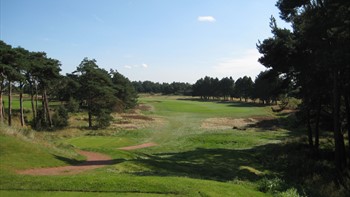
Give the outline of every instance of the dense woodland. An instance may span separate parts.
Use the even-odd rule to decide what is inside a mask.
[[[258,61],[267,67],[275,75],[281,76],[286,87],[290,87],[296,91],[296,96],[302,100],[302,104],[299,108],[302,120],[304,121],[308,131],[308,139],[310,148],[314,149],[316,155],[318,154],[320,145],[319,137],[321,131],[329,130],[333,130],[336,166],[339,172],[349,165],[347,160],[350,158],[350,151],[345,150],[344,134],[347,133],[350,137],[350,107],[349,103],[350,91],[350,1],[344,0],[279,0],[276,4],[280,11],[280,15],[283,20],[291,24],[292,29],[278,28],[276,21],[272,16],[270,25],[273,36],[258,43],[257,47],[262,56]]]
[[[235,80],[228,77],[220,79],[209,77],[201,78],[194,84],[176,82],[170,83],[155,83],[150,81],[138,82],[131,82],[121,74],[114,70],[107,71],[98,67],[96,61],[85,58],[73,73],[64,76],[60,75],[60,62],[46,56],[45,52],[32,52],[20,47],[14,48],[2,41],[0,43],[0,121],[12,124],[12,111],[11,103],[13,92],[19,95],[20,107],[19,114],[21,125],[29,124],[36,129],[51,128],[64,126],[67,119],[67,111],[75,111],[79,110],[87,112],[89,127],[107,127],[111,118],[110,114],[113,110],[120,111],[134,107],[137,102],[137,93],[155,93],[197,96],[204,100],[220,98],[226,100],[237,98],[243,101],[258,101],[264,104],[274,104],[287,98],[296,98],[302,101],[298,108],[297,116],[300,122],[304,124],[307,132],[309,146],[317,158],[320,153],[320,136],[322,132],[331,132],[334,140],[334,154],[336,167],[339,173],[350,166],[350,150],[346,150],[346,144],[350,144],[350,48],[350,0],[279,0],[277,3],[282,19],[291,24],[291,29],[279,28],[272,16],[270,25],[273,36],[257,43],[257,49],[263,55],[258,61],[268,69],[260,73],[254,80],[249,77],[245,76]],[[23,94],[29,95],[31,104],[31,119],[25,120],[23,105]],[[50,100],[65,101],[65,107],[50,109]],[[5,94],[8,98],[8,106],[3,106]],[[344,135],[348,136],[347,142]]]
[[[132,83],[136,91],[140,93],[171,95],[179,95],[200,97],[200,99],[207,100],[211,99],[216,100],[220,99],[227,100],[232,100],[235,98],[247,102],[249,100],[254,102],[258,101],[264,104],[270,104],[275,103],[279,100],[284,99],[287,95],[286,88],[283,88],[283,81],[281,77],[268,70],[262,72],[256,77],[254,81],[249,77],[245,76],[239,78],[235,81],[232,77],[227,77],[220,79],[207,76],[196,81],[196,83],[192,85],[188,83],[176,82],[170,83],[162,83],[147,81],[142,82],[140,81]]]
[[[192,85],[188,83],[180,82],[167,83],[163,83],[148,81],[133,81],[132,83],[135,89],[138,93],[158,94],[169,95],[191,95],[192,89]]]
[[[89,128],[98,127],[107,127],[111,119],[110,113],[113,111],[122,111],[135,106],[137,101],[137,94],[129,80],[121,74],[114,70],[107,71],[98,67],[96,60],[91,60],[87,58],[83,59],[74,72],[65,76],[59,74],[61,65],[59,60],[48,58],[45,52],[32,52],[20,47],[14,48],[0,40],[0,110],[0,120],[2,124],[7,120],[9,126],[12,126],[12,96],[15,92],[19,97],[20,108],[19,114],[21,125],[29,124],[35,129],[51,129],[67,126],[68,112],[86,111],[88,115],[88,120]],[[29,95],[31,104],[31,115],[25,114],[23,106],[24,95]],[[51,110],[49,103],[51,101],[59,101],[67,103]],[[5,94],[8,98],[8,105],[6,111],[3,103]],[[32,119],[28,119],[29,115]]]

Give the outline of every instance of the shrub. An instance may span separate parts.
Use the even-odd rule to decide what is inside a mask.
[[[98,129],[99,128],[108,128],[106,127],[110,126],[110,120],[111,122],[113,118],[111,117],[113,116],[109,115],[111,114],[104,111],[100,111],[96,119]]]
[[[277,177],[272,179],[269,179],[265,177],[259,181],[258,184],[258,190],[262,192],[269,192],[274,193],[279,192],[284,190],[285,186],[285,182],[281,179]]]
[[[54,127],[57,128],[63,128],[67,126],[68,126],[68,113],[66,108],[62,105],[61,104],[53,115],[52,119]]]
[[[292,188],[288,189],[286,191],[282,192],[278,195],[276,196],[283,197],[303,197],[303,195],[300,195],[297,190],[298,189]]]
[[[68,112],[77,112],[79,109],[79,103],[73,98],[71,96],[69,100],[66,104],[66,108]]]

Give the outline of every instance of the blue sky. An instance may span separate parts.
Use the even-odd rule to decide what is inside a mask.
[[[265,68],[256,61],[260,56],[256,49],[257,42],[271,36],[269,25],[269,20],[271,15],[278,17],[278,10],[275,6],[276,0],[249,0],[245,1],[235,0],[0,0],[1,39],[14,47],[20,46],[32,51],[45,51],[49,57],[60,60],[62,64],[62,74],[69,73],[75,70],[84,57],[96,59],[99,66],[106,69],[116,69],[131,80],[149,80],[157,82],[170,82],[177,81],[194,83],[198,79],[205,76],[222,78],[231,76],[235,79],[245,75],[250,76],[254,79],[257,74]],[[286,26],[283,22],[277,20],[279,25]]]

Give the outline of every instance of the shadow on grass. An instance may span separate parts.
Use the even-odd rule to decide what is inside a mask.
[[[257,181],[263,177],[268,177],[272,178],[277,176],[285,180],[287,184],[295,185],[299,184],[307,178],[316,173],[325,174],[324,176],[335,178],[333,175],[334,169],[331,164],[332,156],[325,158],[322,162],[312,159],[313,155],[306,145],[298,143],[289,143],[287,144],[269,144],[255,147],[251,149],[238,150],[232,149],[209,149],[199,148],[190,151],[174,153],[166,153],[151,155],[134,160],[134,162],[149,166],[158,170],[151,172],[147,172],[137,173],[137,175],[174,176],[182,176],[194,178],[221,181],[230,181],[236,179],[245,180],[253,182]]]
[[[302,126],[300,122],[300,121],[296,120],[295,113],[288,112],[290,113],[284,113],[283,115],[277,114],[275,115],[278,117],[251,117],[256,120],[258,121],[245,127],[245,129],[251,128],[255,128],[259,129],[258,131],[268,132],[271,131],[275,131],[280,129],[289,130],[287,131],[292,131],[294,132],[289,132],[289,135],[294,137],[302,135],[301,134],[300,130],[303,130],[299,127]]]
[[[78,165],[78,164],[83,162],[80,160],[73,159],[60,156],[56,155],[54,155],[55,158],[64,162],[71,165]]]
[[[54,155],[56,159],[60,160],[70,165],[75,166],[88,166],[105,165],[110,165],[124,162],[126,160],[124,159],[117,159],[105,160],[101,160],[93,161],[95,160],[89,161],[82,161],[59,156],[58,155]]]
[[[75,166],[90,166],[105,165],[111,165],[121,163],[125,161],[125,159],[113,159],[109,160],[104,160],[100,161],[102,160],[93,161],[95,160],[91,161],[86,161],[78,164]]]

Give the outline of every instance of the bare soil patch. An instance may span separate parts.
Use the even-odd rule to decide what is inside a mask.
[[[152,118],[147,116],[136,114],[125,114],[120,116],[126,119],[133,119],[151,121],[155,119]]]
[[[143,104],[139,104],[135,109],[137,110],[146,111],[151,111],[153,109],[152,106],[147,105]]]
[[[119,148],[117,149],[124,150],[132,150],[144,148],[155,146],[157,146],[157,144],[152,142],[148,143],[138,145],[125,147]]]
[[[18,174],[33,175],[66,175],[77,174],[85,171],[103,167],[107,165],[110,165],[114,163],[112,159],[112,158],[107,155],[99,153],[86,151],[79,150],[78,153],[83,155],[87,157],[87,160],[82,163],[77,165],[67,166],[56,167],[46,168],[31,169],[25,170],[17,171]]]
[[[111,128],[117,128],[129,130],[140,129],[151,127],[157,125],[161,125],[164,121],[162,118],[153,116],[147,115],[142,114],[140,109],[135,109],[137,110],[130,111],[127,113],[118,114],[118,113],[113,114],[114,121],[111,126],[113,127]],[[144,108],[147,108],[151,110],[148,105]]]
[[[204,120],[201,125],[201,128],[208,129],[245,129],[248,127],[253,127],[258,126],[260,122],[273,120],[273,118],[271,117],[252,117],[248,118],[209,118]]]
[[[205,120],[204,120],[201,125],[201,128],[210,129],[231,129],[235,127],[236,128],[243,128],[249,125],[249,124],[253,124],[257,122],[256,121],[255,119],[248,118],[250,119],[236,118],[237,119],[229,118],[209,118]]]

